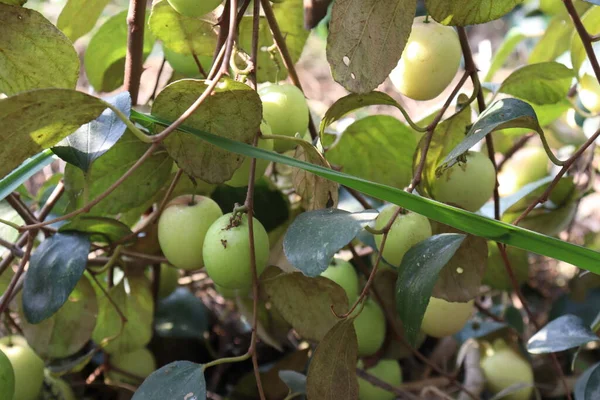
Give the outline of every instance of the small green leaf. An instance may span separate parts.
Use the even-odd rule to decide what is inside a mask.
[[[73,233],[58,233],[40,243],[31,256],[29,267],[24,281],[23,292],[23,311],[27,321],[33,324],[40,323],[57,312],[68,299],[84,272],[87,264],[87,259],[90,247],[89,239],[84,235]]]
[[[297,0],[272,3],[273,11],[277,20],[292,60],[294,64],[299,60],[310,32],[304,26],[304,7],[302,2]],[[257,66],[257,82],[277,82],[286,79],[288,74],[278,50],[274,49],[274,40],[267,21],[265,17],[261,17],[259,24],[258,53]],[[252,16],[244,16],[239,25],[239,47],[248,54],[252,54],[252,35],[253,29]]]
[[[440,234],[429,238],[412,247],[404,256],[400,268],[401,272],[396,285],[396,307],[404,326],[407,340],[414,345],[417,340],[424,315],[439,274],[443,267],[448,263],[465,239],[465,235],[457,234]]]
[[[577,380],[574,392],[575,400],[592,400],[600,398],[600,363],[597,363],[588,368]]]
[[[111,0],[68,0],[61,12],[58,18],[57,27],[73,42],[90,31],[94,26],[101,14],[103,10]]]
[[[573,34],[571,42],[571,60],[573,68],[577,75],[580,76],[580,69],[582,65],[587,58],[587,54],[583,45],[581,38],[578,34]],[[588,33],[592,36],[596,35],[600,33],[600,7],[591,7],[581,18],[581,20]]]
[[[193,363],[188,361],[176,361],[165,366],[152,373],[143,383],[134,394],[133,400],[162,400],[169,399],[198,400],[206,399],[206,384],[202,365]]]
[[[194,54],[198,56],[209,56],[212,58],[217,41],[217,36],[214,26],[217,20],[209,20],[198,18],[184,16],[173,9],[167,0],[163,0],[153,3],[152,10],[148,24],[149,28],[157,39],[161,40],[166,47],[177,53],[184,54]]]
[[[62,305],[54,315],[38,324],[29,324],[26,319],[22,321],[21,326],[28,343],[41,358],[66,358],[80,351],[90,339],[95,326],[98,309],[96,294],[87,277],[82,276],[75,288],[70,294],[67,301]]]
[[[356,376],[357,350],[357,339],[352,317],[338,322],[330,329],[320,342],[312,358],[308,371],[306,393],[311,400],[336,400],[341,399],[358,400],[358,381]]]
[[[530,51],[528,62],[532,64],[549,61],[553,61],[569,50],[574,29],[572,22],[561,17],[557,16],[551,20],[543,35],[534,48]]]
[[[530,338],[527,344],[527,350],[533,354],[539,354],[559,352],[580,346],[595,341],[600,341],[600,339],[578,316],[567,314],[553,320]]]
[[[158,302],[154,323],[155,330],[157,335],[163,337],[199,339],[203,337],[204,333],[209,329],[209,317],[208,312],[204,303],[190,292],[187,288],[179,287],[167,297]]]
[[[0,59],[0,91],[9,96],[32,89],[55,88],[75,89],[79,72],[79,59],[71,41],[49,21],[36,11],[18,6],[12,6],[0,3]]]
[[[352,241],[362,229],[377,217],[377,213],[367,211],[360,213],[350,213],[344,210],[332,209],[324,209],[301,213],[287,230],[283,244],[285,254],[289,262],[310,278],[318,276],[327,269],[335,253]]]
[[[71,221],[61,226],[59,230],[61,232],[75,231],[89,234],[91,242],[108,243],[112,243],[132,233],[131,229],[126,225],[121,222],[111,218],[106,217],[82,215],[77,217]]]
[[[345,130],[335,145],[328,150],[325,157],[333,164],[342,167],[345,172],[361,178],[383,183],[393,187],[404,188],[410,183],[412,176],[412,169],[413,155],[417,147],[419,135],[394,117],[385,115],[376,115],[357,120]]]
[[[88,45],[85,53],[84,62],[86,73],[90,83],[97,92],[108,92],[116,89],[123,84],[123,75],[125,58],[127,50],[127,34],[128,30],[127,21],[128,10],[122,12],[113,16],[105,22],[101,26],[91,39]],[[151,51],[154,43],[154,39],[151,34],[149,29],[144,29],[143,53],[145,58]],[[149,13],[146,13],[146,22],[148,21]]]
[[[566,97],[572,82],[574,76],[573,71],[562,64],[555,62],[545,62],[536,64],[527,65],[516,70],[503,81],[499,91],[528,101],[540,105],[557,103],[561,101]]]
[[[338,319],[331,311],[331,307],[340,314],[348,310],[348,299],[343,289],[332,281],[323,277],[311,278],[304,276],[301,272],[284,273],[276,267],[270,266],[261,274],[261,283],[264,287],[274,306],[288,323],[292,325],[299,335],[305,338],[320,341],[325,335],[336,323]]]
[[[333,5],[327,44],[327,59],[331,67],[331,71],[334,79],[348,90],[357,93],[367,93],[377,88],[397,65],[410,34],[416,10],[417,0],[365,0],[361,1],[347,0],[337,0]]]
[[[64,89],[42,89],[26,92],[0,100],[0,123],[3,127],[0,131],[0,177],[4,176],[28,158],[45,149],[53,146],[81,126],[100,115],[106,107],[99,99],[77,91]],[[22,121],[29,121],[25,125]]]
[[[52,150],[61,158],[65,161],[80,168],[85,172],[87,172],[95,160],[105,153],[116,143],[126,130],[126,125],[111,109],[107,108],[98,118],[82,126],[75,132],[57,144]],[[131,107],[131,98],[128,92],[124,92],[104,100],[116,107],[125,115],[129,118]]]
[[[96,326],[93,332],[92,337],[95,342],[102,346],[104,351],[108,353],[125,353],[145,347],[150,341],[152,334],[152,324],[154,304],[149,281],[142,275],[135,275],[124,278],[115,286],[108,291],[112,303],[103,291],[96,289],[99,302],[99,311]],[[124,324],[115,308],[119,308],[127,320]]]
[[[504,64],[517,45],[523,41],[527,36],[520,27],[514,27],[509,30],[500,46],[496,51],[492,60],[483,82],[491,82],[495,74]]]
[[[258,94],[245,84],[227,79],[218,85],[216,90],[191,117],[187,119],[186,124],[197,129],[205,130],[217,135],[250,144],[259,128],[262,117],[262,105]],[[222,183],[230,178],[243,161],[243,157],[220,149],[199,139],[181,132],[174,132],[162,142],[170,155],[186,173],[209,183]],[[152,106],[152,114],[162,118],[175,119],[191,106],[206,89],[206,82],[198,80],[184,80],[174,82],[161,91]]]
[[[485,23],[500,18],[508,13],[515,7],[523,2],[523,0],[478,0],[474,2],[471,0],[456,0],[452,1],[444,0],[425,0],[426,7],[429,14],[437,21],[445,25],[464,26]]]

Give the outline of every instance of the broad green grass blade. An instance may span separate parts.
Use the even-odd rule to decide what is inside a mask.
[[[0,180],[0,200],[5,198],[20,185],[41,169],[48,165],[54,160],[53,153],[51,150],[47,149],[25,161],[18,167],[8,174],[7,176]]]

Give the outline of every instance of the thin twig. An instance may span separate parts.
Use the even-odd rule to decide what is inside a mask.
[[[571,18],[580,38],[597,80],[600,82],[600,66],[596,57],[592,43],[596,40],[595,37],[591,36],[585,27],[574,5],[572,0],[562,0]]]
[[[147,0],[130,0],[129,9],[127,17],[128,30],[127,49],[125,64],[124,81],[125,90],[129,91],[133,105],[137,104],[138,95],[140,86],[141,77],[143,70],[143,49],[146,6]]]

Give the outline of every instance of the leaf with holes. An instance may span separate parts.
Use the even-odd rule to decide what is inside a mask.
[[[99,312],[96,325],[92,337],[95,342],[102,346],[104,351],[110,354],[115,353],[125,353],[145,347],[149,342],[152,336],[152,324],[154,307],[152,294],[150,288],[150,282],[142,275],[130,275],[123,279],[114,287],[108,290],[108,295],[103,291],[96,288],[99,304]],[[127,320],[126,322],[121,320],[117,307]]]
[[[184,122],[187,126],[245,143],[250,144],[259,128],[262,117],[262,104],[257,93],[245,84],[225,79],[197,110]],[[243,157],[218,148],[196,137],[180,132],[175,132],[164,140],[163,144],[181,169],[190,175],[210,183],[222,183],[230,179],[235,171],[243,163]],[[185,80],[172,83],[159,93],[152,107],[152,114],[162,118],[175,120],[197,100],[207,87],[205,81],[195,80]]]
[[[310,32],[304,26],[304,7],[301,1],[293,0],[271,4],[289,53],[293,63],[297,63],[301,55]],[[261,16],[259,24],[258,52],[257,67],[257,82],[277,82],[285,79],[289,75],[279,52],[275,47],[273,38],[266,18]],[[239,47],[248,54],[252,54],[252,35],[253,29],[252,16],[244,16],[241,21],[239,27]],[[244,62],[236,60],[242,69],[246,67]]]
[[[539,105],[558,103],[566,97],[571,85],[574,76],[573,71],[562,64],[555,62],[545,62],[542,63],[527,65],[516,70],[503,81],[500,87],[499,92],[505,93]]]
[[[68,299],[58,311],[49,318],[38,324],[30,324],[25,318],[21,322],[21,326],[28,343],[41,358],[66,358],[80,351],[90,339],[95,326],[98,309],[96,294],[87,277],[83,276],[69,295]]]
[[[4,93],[9,96],[32,89],[53,88],[75,89],[79,73],[79,59],[71,42],[49,21],[36,11],[18,6],[12,6],[0,3],[0,69],[2,73],[0,77],[0,93]]]
[[[507,14],[524,0],[479,0],[475,1],[469,0],[456,0],[452,1],[444,0],[425,0],[427,10],[432,17],[437,21],[445,25],[464,26],[485,23],[502,17]]]
[[[99,92],[108,92],[116,89],[123,84],[123,74],[127,49],[127,34],[128,30],[127,21],[127,17],[128,11],[126,10],[110,17],[106,22],[105,21],[91,39],[85,51],[84,63],[87,76],[91,85]],[[149,29],[144,29],[143,51],[144,59],[149,55],[154,44],[154,39]],[[149,13],[146,13],[146,24],[148,20]]]
[[[410,34],[416,9],[416,0],[337,0],[333,5],[327,44],[327,59],[331,67],[333,78],[349,91],[359,93],[367,93],[377,88],[397,65]]]
[[[93,29],[94,26],[104,9],[111,0],[68,0],[61,12],[58,18],[57,27],[73,42]]]
[[[152,373],[142,384],[133,395],[133,400],[159,400],[172,399],[197,400],[206,399],[206,384],[202,365],[186,361],[176,361],[165,366]]]
[[[433,290],[432,295],[438,298],[444,299],[450,302],[466,302],[476,297],[480,293],[479,289],[484,275],[488,257],[488,248],[486,240],[480,237],[467,234],[463,241],[452,257],[438,274],[437,281]],[[432,230],[434,234],[453,233],[464,234],[464,232],[439,223],[432,222]]]
[[[600,398],[600,363],[597,363],[588,368],[577,380],[574,390],[575,400],[592,400]]]
[[[96,216],[82,215],[61,226],[59,230],[61,232],[75,231],[88,234],[92,242],[107,243],[112,243],[124,237],[132,234],[131,228],[119,221],[112,218]]]
[[[331,208],[336,206],[339,199],[338,184],[329,180],[313,174],[301,169],[292,169],[292,182],[297,194],[301,196],[303,206],[307,211],[325,208]],[[322,154],[318,151],[316,147],[308,143],[304,143],[297,147],[294,158],[331,169],[331,166]]]
[[[101,100],[83,93],[72,90],[62,89],[42,89],[26,92],[0,100],[0,121],[2,125],[0,132],[0,177],[4,177],[9,172],[28,158],[47,148],[53,146],[81,126],[100,115],[106,107]],[[25,125],[22,121],[29,121]]]
[[[217,35],[214,27],[217,21],[211,13],[201,18],[191,17],[187,17],[179,13],[171,6],[167,0],[154,2],[148,24],[149,28],[157,39],[161,40],[166,47],[177,53],[190,55],[192,53],[198,56],[209,56],[212,58],[217,41]]]
[[[324,277],[310,278],[299,272],[283,273],[279,268],[271,266],[266,269],[261,276],[261,283],[272,302],[274,307],[278,310],[286,321],[293,326],[300,336],[310,340],[320,341],[330,329],[334,326],[338,319],[331,311],[331,306],[340,315],[348,310],[348,299],[343,289],[332,281]]]
[[[357,339],[352,317],[336,323],[320,342],[312,358],[308,371],[306,392],[308,398],[315,400],[334,400],[341,399],[358,400],[358,381],[356,376],[357,350]]]
[[[403,188],[409,185],[412,178],[412,167],[413,155],[417,147],[420,135],[392,116],[382,115],[376,115],[357,120],[344,131],[336,144],[327,151],[326,156],[328,161],[337,166],[341,166],[343,171],[358,177],[382,183],[397,188]]]
[[[58,233],[40,243],[31,256],[29,267],[24,281],[23,292],[23,311],[28,323],[37,324],[48,318],[61,308],[79,281],[86,267],[90,244],[89,240],[86,235],[74,233]]]
[[[107,108],[98,118],[82,126],[75,132],[64,139],[53,148],[54,153],[67,162],[80,168],[85,172],[87,172],[95,160],[107,152],[120,138],[124,133],[126,129],[126,125],[111,109]],[[130,114],[131,106],[131,98],[128,92],[123,92],[105,100],[117,108],[128,118]]]
[[[99,196],[136,163],[148,149],[150,145],[142,142],[127,130],[114,146],[94,162],[93,166],[87,174],[78,168],[70,164],[65,167],[65,195],[70,199],[72,209],[82,207],[86,202]],[[110,194],[90,211],[95,215],[113,215],[130,210],[145,203],[155,195],[167,182],[170,177],[173,161],[165,151],[156,151],[121,184]],[[89,189],[88,198],[84,197],[86,181]]]
[[[407,340],[414,346],[418,338],[422,321],[424,315],[439,274],[443,267],[450,261],[465,239],[465,235],[457,234],[439,234],[431,237],[415,245],[404,255],[400,268],[401,272],[396,284],[396,307],[404,326]]]
[[[341,249],[353,240],[360,231],[378,216],[375,211],[368,211],[356,213],[350,213],[346,211],[337,209],[324,209],[305,212],[299,215],[287,230],[283,243],[285,254],[289,262],[310,278],[318,276],[327,269],[334,255]]]
[[[581,346],[594,341],[599,341],[600,339],[580,318],[574,315],[568,314],[560,317],[552,321],[530,338],[527,344],[527,349],[530,353],[535,354],[554,353]]]

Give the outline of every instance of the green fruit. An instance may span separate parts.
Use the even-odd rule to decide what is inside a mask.
[[[165,47],[163,47],[164,56],[175,72],[177,72],[189,78],[200,78],[201,76],[200,71],[194,57],[190,54],[183,54],[175,52]],[[207,74],[209,72],[212,64],[212,57],[206,56],[198,56],[198,59],[202,67]]]
[[[401,385],[402,381],[402,371],[398,362],[394,360],[380,360],[376,365],[365,370],[370,374],[394,387]],[[359,385],[359,400],[392,400],[396,398],[395,394],[378,387],[359,377],[358,381]],[[363,363],[359,360],[357,367],[359,368],[363,368]]]
[[[279,85],[269,85],[262,88],[258,92],[262,101],[263,107],[263,119],[270,125],[273,134],[293,137],[298,133],[302,134],[306,131],[309,121],[309,108],[303,93],[296,86],[288,84],[283,84]],[[281,153],[296,147],[295,143],[281,140],[276,140],[274,146],[274,150]]]
[[[583,106],[593,113],[600,113],[600,85],[595,77],[589,74],[585,73],[580,80],[580,86],[579,97]]]
[[[516,192],[527,184],[535,182],[549,175],[549,159],[542,147],[527,147],[518,151],[506,162],[498,175],[499,187],[499,192],[501,196],[507,196]]]
[[[495,171],[492,163],[487,156],[479,152],[468,151],[466,155],[466,163],[459,162],[443,172],[432,184],[432,196],[435,200],[460,207],[466,210],[473,212],[479,210],[493,195],[495,184]]]
[[[354,321],[354,327],[356,332],[358,344],[358,353],[359,357],[366,357],[372,355],[378,351],[384,343],[386,331],[386,323],[384,313],[380,306],[375,302],[369,299],[365,303],[363,309]],[[355,314],[360,309],[360,305],[355,311]]]
[[[225,182],[226,185],[234,187],[243,187],[248,186],[250,168],[252,158],[246,157],[241,165],[234,173],[231,179]],[[270,161],[258,159],[257,158],[255,174],[255,182],[259,180],[264,175]],[[270,151],[272,151],[274,147],[274,141],[269,139],[270,140],[258,140],[258,148]],[[261,122],[260,129],[264,135],[271,135],[272,133],[271,129],[267,123]]]
[[[354,302],[357,299],[359,291],[359,284],[358,277],[354,268],[351,263],[348,262],[341,259],[335,259],[321,275],[331,280],[343,288],[347,296],[350,303]]]
[[[178,280],[180,276],[180,271],[176,268],[172,267],[167,264],[161,264],[160,269],[161,269],[159,286],[158,295],[160,299],[168,297],[178,286]]]
[[[75,395],[71,387],[67,382],[62,379],[53,377],[46,373],[46,386],[43,391],[41,400],[76,400]]]
[[[418,214],[409,211],[407,214],[400,213],[393,223],[388,234],[382,256],[386,262],[396,267],[399,267],[406,252],[413,246],[431,236],[432,234],[431,226],[427,218]],[[396,212],[398,206],[390,204],[385,207],[379,214],[376,220],[375,229],[383,229]],[[384,235],[375,235],[375,242],[379,250]]]
[[[429,18],[427,23],[424,17],[416,17],[413,23],[411,32],[397,67],[392,71],[390,78],[397,90],[406,96],[416,100],[428,100],[439,96],[452,81],[458,70],[462,56],[462,52],[458,36],[454,28],[442,25]]]
[[[205,236],[212,223],[222,216],[222,212],[217,203],[208,197],[185,195],[172,200],[165,208],[160,217],[158,224],[158,235],[161,249],[171,264],[180,269],[191,270],[200,269],[203,265],[203,244]]]
[[[422,321],[421,330],[432,337],[440,338],[454,334],[460,331],[464,326],[471,316],[473,311],[473,299],[466,303],[456,302],[449,302],[443,299],[431,297]]]
[[[113,369],[109,369],[108,376],[111,380],[131,384],[138,384],[156,370],[156,362],[152,353],[147,348],[142,348],[128,353],[119,353],[111,355],[110,360],[110,366],[118,369],[134,376],[132,376],[121,373]],[[136,379],[133,377],[138,377],[142,379]]]
[[[495,289],[502,290],[512,290],[513,288],[511,281],[506,271],[505,265],[497,245],[492,241],[488,241],[488,255],[487,266],[483,280],[483,284],[487,285]],[[529,277],[528,265],[528,256],[526,251],[513,247],[506,247],[507,253],[510,263],[519,285],[527,281]]]
[[[24,338],[20,336],[13,336],[0,338],[0,351],[3,352],[10,361],[14,372],[15,385],[14,400],[38,400],[40,395],[44,379],[44,363],[29,346]]]
[[[7,356],[5,355],[3,351],[0,351],[0,393],[4,393],[8,400],[13,400],[13,396],[15,391],[15,376],[11,362]]]
[[[493,393],[497,393],[513,385],[521,383],[531,385],[534,383],[534,377],[531,365],[500,339],[494,343],[494,349],[489,349],[483,357],[481,361],[481,365],[486,381],[487,388]],[[533,391],[533,387],[527,387],[503,397],[503,399],[512,400],[529,400]]]
[[[184,16],[189,17],[199,17],[204,15],[214,10],[221,4],[222,0],[168,0],[171,6],[178,12]]]
[[[250,259],[249,229],[247,215],[245,214],[234,217],[232,213],[228,213],[216,220],[210,227],[205,238],[203,248],[203,257],[207,273],[216,284],[231,289],[243,289],[252,285],[252,275]],[[253,229],[255,253],[255,258],[257,274],[260,275],[267,265],[270,249],[268,235],[262,224],[255,218],[253,218]]]

